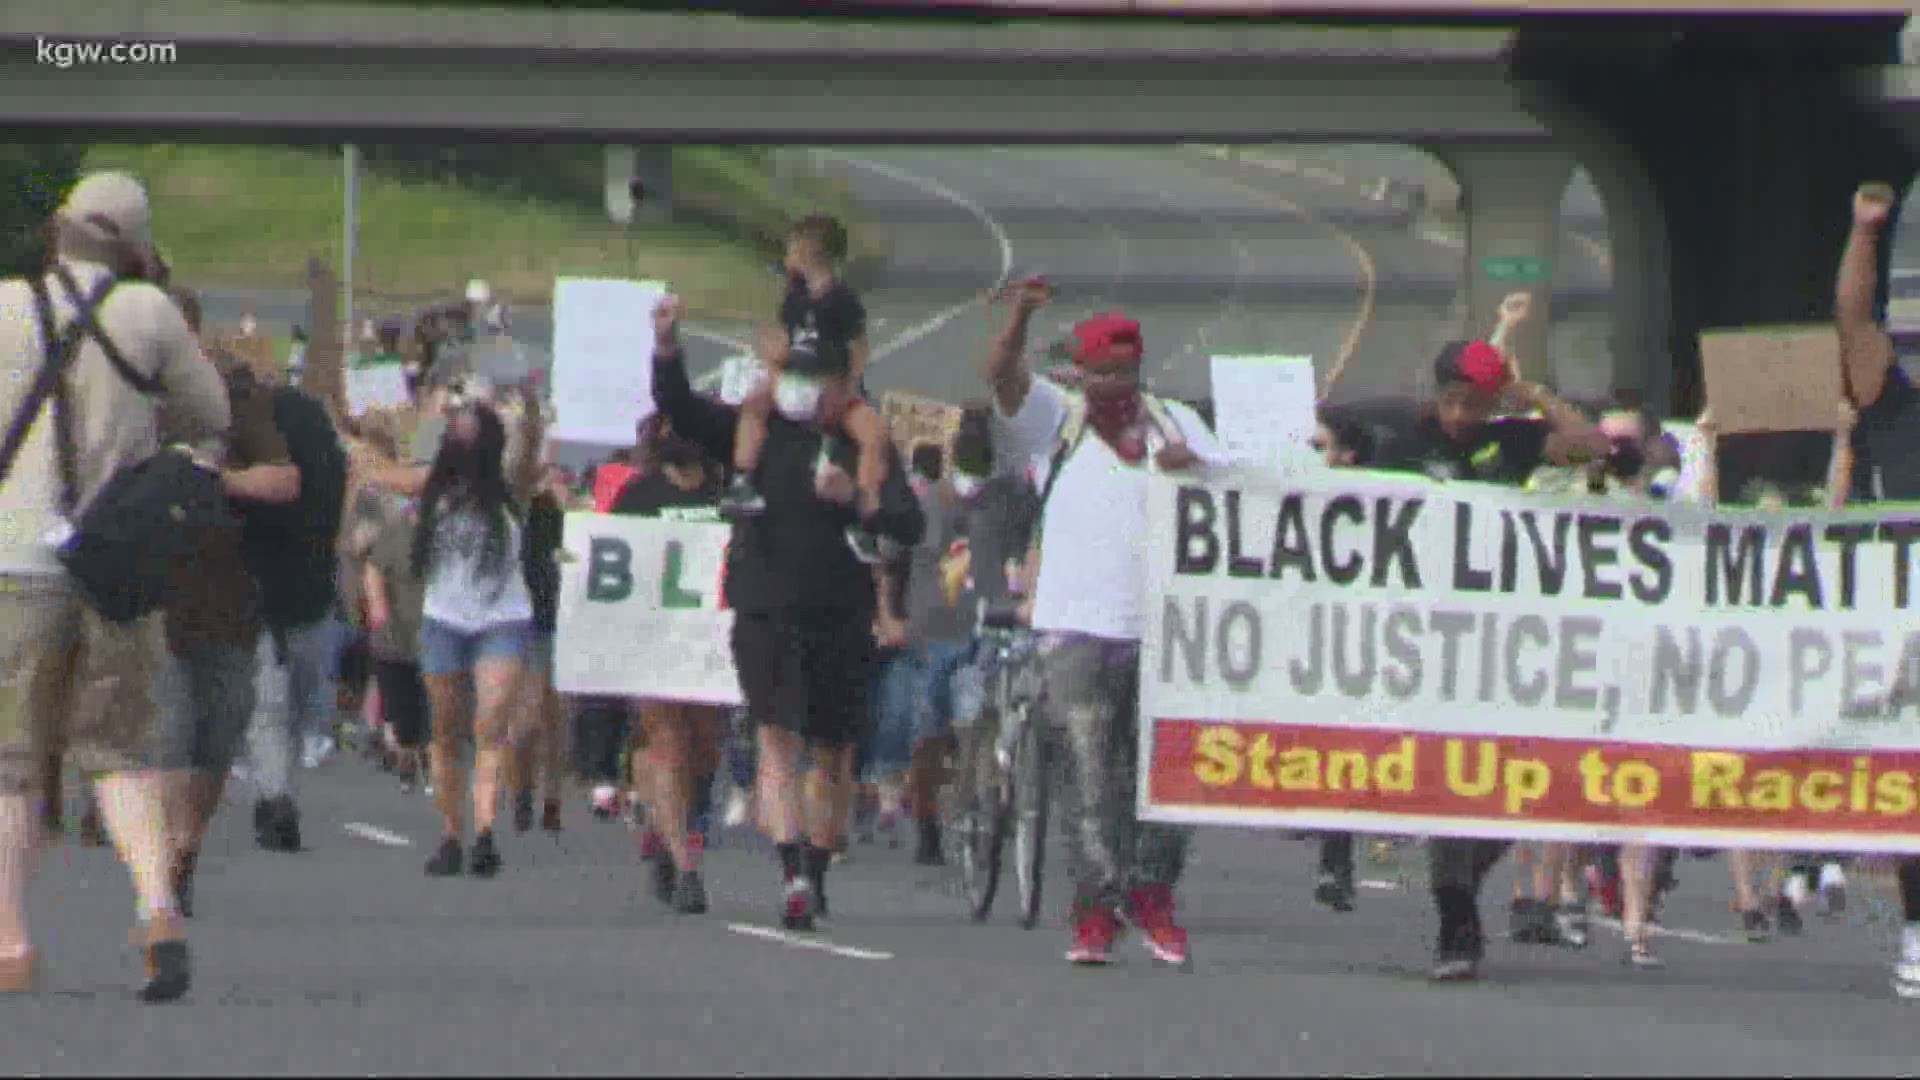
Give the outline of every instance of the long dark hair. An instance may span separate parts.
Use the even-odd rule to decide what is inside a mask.
[[[448,428],[435,457],[420,500],[418,526],[412,543],[411,560],[415,573],[424,581],[430,575],[438,519],[446,512],[475,512],[484,518],[487,532],[478,569],[504,584],[509,569],[509,524],[519,519],[505,475],[506,431],[500,416],[486,405],[475,405],[466,410],[476,421],[476,433],[470,443],[453,438],[453,429],[459,414],[448,417]]]

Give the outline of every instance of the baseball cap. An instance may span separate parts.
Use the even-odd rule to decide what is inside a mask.
[[[1434,362],[1435,381],[1439,387],[1465,383],[1487,391],[1498,391],[1510,381],[1510,374],[1505,358],[1496,347],[1483,340],[1452,342],[1443,347]]]
[[[127,172],[92,172],[82,178],[71,190],[57,212],[61,218],[101,241],[150,242],[150,209],[144,186]]]
[[[1140,324],[1118,310],[1095,315],[1075,325],[1072,331],[1074,363],[1078,364],[1111,359],[1140,359],[1144,350]]]

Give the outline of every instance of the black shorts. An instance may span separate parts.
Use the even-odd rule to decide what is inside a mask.
[[[739,613],[732,631],[733,657],[751,722],[791,731],[818,745],[840,747],[858,743],[868,727],[868,689],[875,660],[871,621],[864,613],[849,611],[780,615]]]

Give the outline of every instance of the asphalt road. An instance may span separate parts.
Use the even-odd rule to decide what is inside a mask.
[[[1423,980],[1431,927],[1414,854],[1405,888],[1392,869],[1368,865],[1358,912],[1338,916],[1310,902],[1312,846],[1269,834],[1210,829],[1199,834],[1183,900],[1197,967],[1189,974],[1152,968],[1135,947],[1108,971],[1069,969],[1057,891],[1041,927],[1024,932],[1006,916],[978,926],[962,917],[947,872],[912,867],[906,851],[864,846],[829,878],[835,921],[805,947],[774,930],[774,871],[767,853],[735,834],[709,856],[710,914],[677,917],[653,902],[625,826],[593,824],[575,799],[562,837],[503,835],[506,870],[495,881],[426,879],[421,870],[437,828],[430,807],[356,761],[340,760],[306,775],[307,851],[290,857],[253,850],[242,805],[222,814],[204,859],[193,938],[198,982],[188,1001],[159,1009],[127,1000],[134,964],[122,945],[132,897],[124,874],[107,851],[64,848],[46,856],[32,894],[37,931],[51,969],[44,993],[0,1001],[0,1053],[17,1074],[752,1074],[849,1075],[982,1074],[1894,1075],[1911,1071],[1920,1043],[1913,1012],[1885,989],[1890,935],[1883,925],[1810,920],[1807,936],[1754,946],[1732,940],[1724,863],[1684,861],[1660,946],[1669,968],[1645,973],[1621,965],[1619,937],[1602,928],[1586,951],[1494,943],[1482,984],[1432,987]],[[1504,869],[1488,887],[1490,922],[1511,885]]]

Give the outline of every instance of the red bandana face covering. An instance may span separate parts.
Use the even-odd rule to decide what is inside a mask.
[[[1137,427],[1141,412],[1141,402],[1138,387],[1129,384],[1103,385],[1097,384],[1086,387],[1087,423],[1099,437],[1108,444],[1121,459],[1129,463],[1138,463],[1145,455],[1146,445]]]

